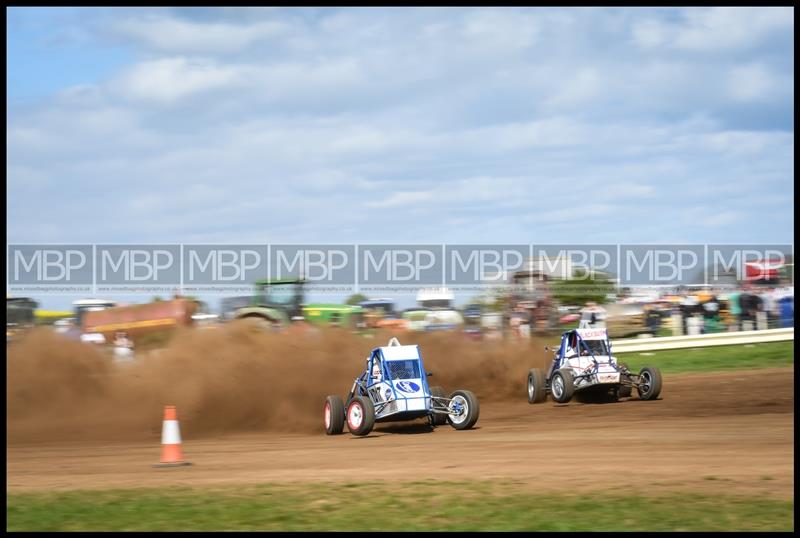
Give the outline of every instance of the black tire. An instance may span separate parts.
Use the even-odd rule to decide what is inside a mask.
[[[437,413],[433,413],[431,417],[431,421],[433,426],[439,426],[447,424],[447,415]],[[442,387],[438,386],[430,387],[431,396],[439,398],[447,398],[446,393]]]
[[[345,416],[349,431],[354,435],[359,436],[367,435],[372,431],[375,421],[375,415],[374,406],[371,400],[362,396],[354,396],[348,404]]]
[[[551,394],[555,402],[560,403],[566,403],[570,401],[574,393],[574,380],[571,369],[563,368],[558,370],[554,373],[550,384]]]
[[[479,418],[479,405],[477,397],[470,390],[456,390],[448,397],[452,400],[450,405],[459,404],[466,407],[457,416],[453,413],[447,416],[447,420],[454,429],[459,430],[464,430],[472,428]]]
[[[626,384],[620,384],[618,395],[619,398],[627,398],[631,397],[632,393],[632,384],[625,385]],[[621,374],[620,379],[632,383],[632,377],[628,374]],[[627,364],[623,362],[619,363],[620,371],[629,371]]]
[[[336,395],[332,395],[327,397],[324,409],[324,423],[327,435],[337,435],[343,433],[345,419],[344,406],[341,396]]]
[[[546,385],[544,372],[538,368],[534,368],[529,370],[527,385],[528,401],[530,404],[543,402],[546,398]]]
[[[656,400],[660,394],[662,387],[662,377],[660,371],[657,367],[649,366],[645,366],[640,370],[637,388],[640,400]]]

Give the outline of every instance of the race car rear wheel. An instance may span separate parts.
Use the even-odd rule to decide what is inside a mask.
[[[543,402],[546,398],[546,388],[544,372],[538,368],[534,368],[529,371],[527,386],[528,400],[530,404]]]
[[[450,414],[447,415],[447,420],[454,429],[461,430],[472,428],[477,421],[479,416],[479,406],[477,397],[471,391],[465,390],[458,390],[453,392],[450,396],[451,401],[449,405]]]
[[[566,403],[570,401],[574,392],[574,380],[571,369],[563,368],[556,371],[553,375],[550,385],[551,393],[554,401],[558,403]]]
[[[627,382],[626,384],[620,384],[618,392],[618,397],[622,398],[626,398],[631,397],[632,393],[632,379],[630,374],[621,374],[621,380]],[[629,371],[627,364],[622,361],[619,365],[619,369],[623,372]]]
[[[637,389],[640,400],[652,400],[657,399],[661,391],[662,385],[662,377],[659,369],[652,366],[646,366],[641,369],[638,380]]]
[[[447,415],[440,413],[433,413],[431,419],[433,426],[439,426],[443,425],[447,423]],[[446,393],[442,387],[438,386],[430,387],[430,392],[432,397],[441,398],[447,398]],[[433,408],[433,401],[431,405]]]
[[[346,420],[349,430],[353,435],[360,436],[368,435],[372,431],[375,421],[375,414],[374,407],[370,399],[360,396],[356,396],[348,403],[346,415]]]
[[[343,433],[345,417],[343,399],[337,395],[331,395],[327,397],[324,409],[324,425],[326,430],[326,434],[331,435],[337,435]]]

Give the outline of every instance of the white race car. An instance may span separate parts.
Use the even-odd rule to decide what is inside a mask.
[[[622,397],[630,397],[635,386],[641,400],[653,400],[658,398],[662,385],[662,378],[659,368],[652,366],[644,366],[637,375],[632,373],[625,363],[618,363],[611,353],[611,346],[606,328],[579,328],[563,332],[560,346],[555,349],[545,348],[556,353],[551,368],[545,373],[542,369],[534,368],[529,371],[527,387],[529,404],[545,401],[548,392],[556,403],[568,403],[577,391],[615,399]]]
[[[441,387],[428,387],[427,378],[433,374],[425,371],[418,345],[400,345],[396,338],[392,338],[388,346],[375,348],[367,359],[366,369],[354,382],[345,403],[339,395],[328,396],[324,408],[324,425],[328,436],[343,433],[345,421],[350,432],[358,437],[371,433],[375,422],[410,420],[427,417],[432,427],[449,423],[454,429],[461,430],[472,428],[479,418],[479,407],[477,397],[469,390],[456,390],[448,396]]]

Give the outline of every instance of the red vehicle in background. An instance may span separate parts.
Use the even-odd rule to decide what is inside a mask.
[[[178,327],[193,325],[193,318],[198,306],[196,301],[184,298],[176,298],[171,300],[124,306],[115,306],[98,310],[90,310],[83,313],[80,320],[80,327],[83,335],[102,335],[104,342],[112,342],[118,333],[123,333],[131,340],[135,341],[145,335],[168,332]]]

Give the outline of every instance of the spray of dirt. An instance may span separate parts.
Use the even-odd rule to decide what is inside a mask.
[[[178,332],[164,349],[140,355],[131,363],[115,363],[105,350],[67,339],[47,329],[36,330],[7,348],[7,440],[9,444],[60,441],[158,439],[164,405],[176,405],[183,436],[205,436],[234,431],[322,432],[322,406],[327,394],[346,395],[355,377],[362,371],[371,348],[387,344],[390,334],[379,334],[370,338],[335,329],[270,333],[234,322],[216,329],[197,329]],[[544,366],[547,361],[542,341],[472,341],[457,333],[408,334],[400,338],[403,344],[419,344],[427,370],[434,372],[429,384],[442,386],[448,392],[461,388],[472,390],[483,401],[525,398],[525,384],[528,368]]]

